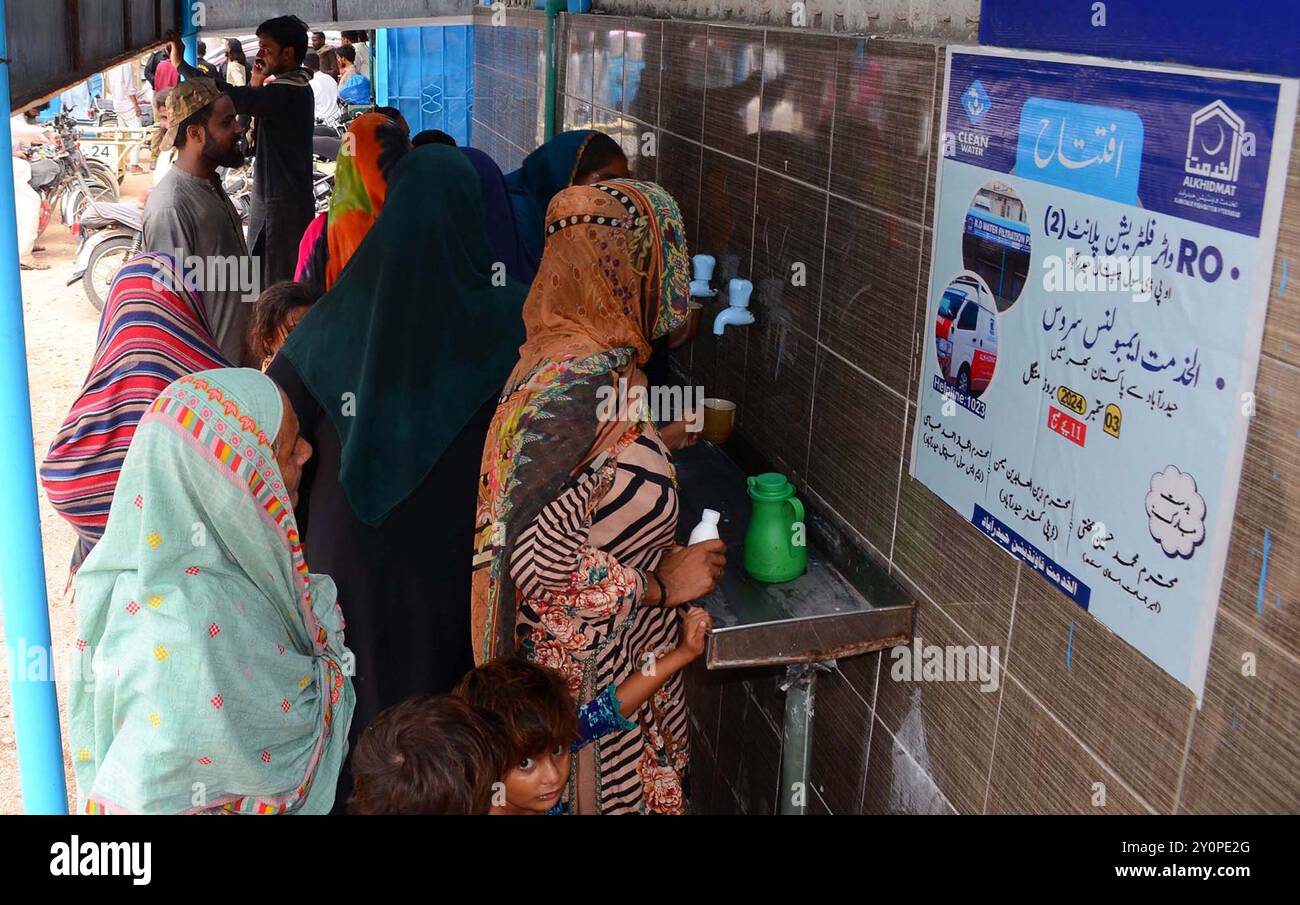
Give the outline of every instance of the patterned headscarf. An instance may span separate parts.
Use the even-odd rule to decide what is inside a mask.
[[[690,265],[681,216],[673,198],[658,184],[628,180],[612,180],[588,186],[571,187],[557,195],[548,208],[546,252],[523,309],[527,338],[510,382],[515,382],[547,360],[588,355],[618,349],[631,349],[637,364],[643,366],[650,358],[652,341],[667,334],[685,320],[689,298]]]
[[[294,512],[272,448],[283,417],[281,393],[271,380],[253,369],[223,369],[186,376],[166,387],[139,424],[124,464],[104,535],[75,578],[82,673],[71,683],[71,741],[80,801],[87,813],[327,813],[332,805],[354,705],[354,691],[345,674],[352,656],[343,645],[343,624],[332,579],[307,570]]]
[[[326,231],[328,247],[328,260],[325,273],[325,289],[332,287],[381,212],[386,199],[388,174],[409,148],[405,132],[384,114],[368,113],[359,117],[351,124],[340,148]]]
[[[85,383],[49,449],[40,471],[41,483],[54,509],[71,523],[79,538],[73,557],[74,571],[103,533],[121,467],[138,424],[147,407],[170,382],[188,373],[229,366],[211,332],[201,299],[184,282],[171,255],[152,253],[131,257],[117,274],[101,317],[95,353]]]
[[[477,510],[471,631],[477,663],[514,652],[515,594],[507,565],[516,538],[572,475],[615,444],[627,425],[597,418],[599,392],[649,360],[651,341],[669,333],[687,317],[689,261],[681,216],[672,197],[659,185],[624,179],[566,189],[555,197],[548,212],[546,252],[523,309],[527,338],[492,422],[485,445]]]

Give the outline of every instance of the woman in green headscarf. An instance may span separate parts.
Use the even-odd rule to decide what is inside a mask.
[[[472,528],[480,454],[497,397],[524,338],[521,311],[525,290],[495,261],[485,234],[483,201],[474,167],[456,148],[430,144],[410,151],[392,172],[384,208],[333,287],[300,322],[267,372],[287,393],[317,454],[303,481],[304,537],[314,565],[334,577],[348,621],[348,642],[356,658],[357,734],[384,708],[415,694],[448,692],[473,664],[468,639]]]
[[[575,130],[560,133],[530,153],[519,168],[505,176],[517,226],[527,253],[530,282],[539,265],[545,244],[545,219],[548,206],[556,194],[571,186],[590,184],[604,179],[625,178],[630,175],[627,158],[617,142],[605,133],[589,130]]]
[[[166,387],[141,420],[123,465],[105,532],[75,577],[82,670],[71,688],[71,739],[80,805],[86,813],[326,813],[332,805],[354,704],[343,625],[332,580],[308,571],[293,509],[301,469],[312,450],[299,436],[294,415],[272,381],[252,369],[219,369],[183,377]]]

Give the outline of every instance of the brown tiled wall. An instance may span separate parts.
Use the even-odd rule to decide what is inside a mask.
[[[494,17],[492,9],[476,6],[474,10],[474,52],[472,126],[472,144],[491,155],[504,172],[517,169],[524,156],[542,142],[545,80],[545,15],[534,10],[509,7],[493,26]]]
[[[736,274],[754,281],[756,325],[730,329],[720,343],[705,329],[674,363],[681,377],[739,402],[739,439],[789,475],[809,501],[916,597],[916,634],[929,643],[998,645],[1003,666],[996,692],[971,684],[895,682],[879,654],[844,661],[818,684],[811,777],[817,813],[1300,811],[1300,407],[1300,312],[1295,285],[1282,289],[1283,260],[1300,257],[1300,165],[1292,158],[1258,388],[1204,704],[1197,712],[1191,694],[1110,631],[996,549],[974,527],[907,474],[929,257],[943,46],[906,39],[833,36],[806,31],[588,15],[562,17],[559,107],[565,128],[597,127],[621,139],[632,153],[634,174],[663,182],[681,205],[693,251],[718,257],[715,287]],[[694,736],[692,803],[698,811],[771,813],[777,805],[782,699],[776,672],[712,673],[695,670],[688,685]],[[510,165],[536,141],[528,123],[484,115],[475,106],[475,142],[482,122]],[[488,69],[495,92],[530,82],[484,56],[481,36],[476,39],[476,78]],[[1271,547],[1262,598],[1260,581],[1265,531]],[[1256,675],[1242,676],[1244,654],[1254,654]],[[804,286],[791,285],[796,263],[807,269]]]

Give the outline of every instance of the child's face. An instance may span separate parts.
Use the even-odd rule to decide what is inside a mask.
[[[550,751],[524,759],[509,771],[505,778],[506,807],[497,812],[520,814],[543,814],[559,802],[568,779],[570,764],[570,751],[568,745],[558,745]]]
[[[298,306],[289,310],[286,314],[284,320],[278,329],[277,334],[273,342],[272,354],[278,352],[287,339],[289,335],[310,310],[310,306]]]

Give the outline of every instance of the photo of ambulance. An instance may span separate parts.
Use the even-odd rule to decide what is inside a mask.
[[[978,397],[986,390],[996,368],[997,350],[996,306],[991,293],[980,279],[972,275],[960,275],[952,280],[941,295],[935,319],[935,333],[936,351],[940,372],[948,384],[973,397]]]

